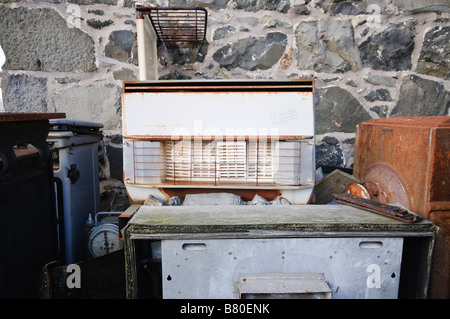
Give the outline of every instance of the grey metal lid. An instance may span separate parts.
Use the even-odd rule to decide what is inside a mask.
[[[75,133],[84,134],[100,134],[100,129],[103,128],[103,124],[101,123],[85,121],[69,119],[50,119],[49,121],[50,127],[50,131],[71,131]]]

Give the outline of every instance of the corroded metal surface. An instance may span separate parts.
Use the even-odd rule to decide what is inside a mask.
[[[371,192],[371,196],[381,202],[400,202],[411,211],[434,222],[439,228],[439,234],[433,256],[432,284],[430,294],[431,298],[450,298],[450,221],[449,217],[450,211],[450,116],[433,116],[431,117],[397,117],[367,121],[359,124],[357,130],[355,149],[354,175],[364,181],[364,186]]]
[[[377,163],[370,167],[366,172],[364,179],[364,185],[370,195],[371,199],[384,204],[398,202],[405,207],[409,207],[409,202],[404,183],[401,178],[391,166],[383,163]]]
[[[433,222],[434,224],[439,226],[436,243],[434,248],[433,269],[431,274],[430,293],[430,298],[443,299],[441,298],[450,299],[450,255],[449,251],[450,247],[450,211],[447,212],[434,212],[430,214],[429,220]]]
[[[398,206],[383,204],[357,196],[350,194],[345,193],[343,194],[335,194],[335,201],[341,203],[349,205],[370,211],[389,217],[409,223],[417,222],[423,219],[421,217],[411,213],[404,209]]]
[[[371,199],[370,193],[368,191],[364,186],[358,183],[355,183],[350,185],[346,188],[345,193],[351,194],[359,197],[367,199]]]
[[[203,8],[162,8],[138,6],[136,8],[137,18],[145,18],[146,15],[150,20],[155,32],[160,40],[164,42],[167,46],[178,45],[194,45],[201,41],[205,40],[207,25],[207,11]]]
[[[437,116],[435,117],[402,117],[372,120],[358,124],[355,150],[354,175],[364,181],[364,186],[377,194],[380,202],[399,202],[412,211],[425,217],[432,211],[450,210],[450,194],[448,190],[450,183],[450,116]]]

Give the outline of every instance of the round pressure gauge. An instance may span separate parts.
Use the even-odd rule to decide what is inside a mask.
[[[99,257],[120,249],[121,247],[121,243],[119,237],[119,230],[117,225],[113,224],[101,224],[98,226],[94,227],[88,241],[88,246],[91,253],[93,257]]]

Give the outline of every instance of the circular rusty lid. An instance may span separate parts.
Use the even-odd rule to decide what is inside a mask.
[[[378,202],[387,204],[394,203],[400,203],[404,208],[409,208],[409,200],[403,183],[400,177],[393,168],[385,164],[379,164],[381,163],[372,165],[367,171],[363,179],[363,186],[366,188],[370,195],[371,200]]]

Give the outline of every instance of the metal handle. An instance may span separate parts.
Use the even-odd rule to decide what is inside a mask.
[[[363,249],[375,249],[382,248],[383,246],[383,242],[379,241],[362,241],[359,243],[359,247]]]
[[[182,245],[182,249],[186,251],[190,251],[197,250],[197,251],[202,250],[206,250],[206,244],[204,243],[185,243]]]

